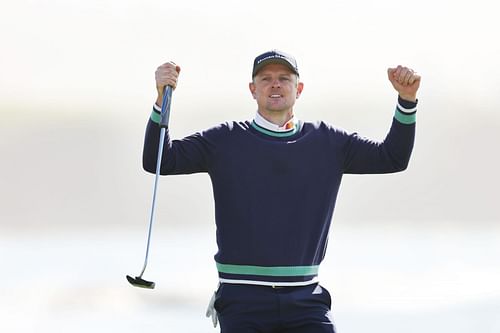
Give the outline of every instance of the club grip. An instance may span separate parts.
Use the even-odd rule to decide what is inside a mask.
[[[164,89],[163,94],[163,98],[162,102],[160,123],[159,124],[160,128],[167,128],[168,126],[170,114],[170,110],[172,95],[172,87],[170,86],[165,86]]]

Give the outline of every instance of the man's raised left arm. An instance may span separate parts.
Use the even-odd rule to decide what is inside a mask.
[[[359,174],[367,173],[371,174],[376,173],[390,173],[405,170],[408,164],[414,143],[417,99],[417,93],[422,78],[410,68],[402,66],[395,67],[387,70],[389,80],[394,88],[399,94],[398,101],[392,125],[389,132],[386,137],[382,142],[376,142],[359,136],[355,133],[351,134],[347,143],[344,147],[345,158],[344,163],[344,172]]]

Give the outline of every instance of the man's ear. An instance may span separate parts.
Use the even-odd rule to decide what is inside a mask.
[[[300,97],[300,96],[303,90],[304,86],[303,82],[299,82],[297,86],[296,100],[297,99]]]
[[[255,90],[256,92],[255,84],[252,82],[250,82],[249,85],[249,89],[254,99],[256,99]]]

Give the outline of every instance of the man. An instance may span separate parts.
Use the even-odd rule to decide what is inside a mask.
[[[365,174],[398,172],[406,168],[412,151],[415,130],[416,94],[420,84],[420,77],[410,69],[400,66],[388,69],[388,78],[399,95],[395,114],[389,133],[383,142],[377,143],[346,132],[322,122],[302,122],[295,117],[293,106],[304,89],[295,59],[286,53],[274,50],[255,57],[249,90],[257,103],[257,112],[253,121],[228,122],[182,139],[171,141],[167,132],[160,174],[183,174],[207,172],[211,179],[214,193],[218,251],[215,258],[221,284],[215,295],[214,307],[223,333],[268,332],[306,333],[336,332],[330,312],[331,299],[327,290],[318,284],[318,270],[325,253],[330,224],[342,175],[346,173]],[[143,157],[144,169],[155,173],[159,134],[158,120],[164,85],[176,88],[180,67],[172,63],[160,65],[156,72],[157,100],[147,127]]]

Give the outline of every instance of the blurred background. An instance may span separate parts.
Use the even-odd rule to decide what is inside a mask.
[[[305,88],[294,110],[301,120],[322,120],[375,139],[383,139],[389,127],[397,97],[386,77],[386,68],[402,64],[413,68],[423,76],[420,92],[416,143],[409,170],[398,175],[344,176],[330,235],[329,247],[319,278],[333,295],[334,316],[339,332],[495,332],[500,332],[500,175],[500,112],[500,45],[497,41],[499,5],[494,1],[400,1],[233,1],[0,0],[0,286],[0,331],[13,332],[216,332],[203,314],[218,280],[213,259],[216,249],[211,185],[207,174],[161,178],[149,266],[144,278],[157,282],[155,291],[132,288],[124,275],[139,275],[144,256],[154,176],[144,172],[140,166],[144,131],[155,97],[154,71],[162,63],[173,60],[183,68],[178,88],[173,95],[171,135],[179,138],[227,120],[251,120],[257,108],[248,90],[253,59],[258,54],[277,47],[296,56]]]

